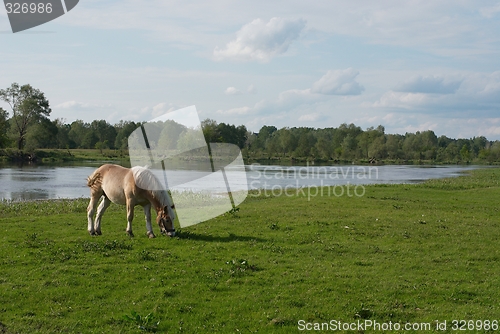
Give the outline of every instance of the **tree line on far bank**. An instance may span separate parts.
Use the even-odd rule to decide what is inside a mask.
[[[483,136],[466,139],[454,139],[444,136],[437,137],[432,130],[413,133],[399,134],[386,134],[383,126],[371,127],[364,130],[353,124],[343,124],[336,128],[328,128],[318,129],[306,127],[286,127],[279,129],[274,126],[264,126],[256,133],[248,131],[244,125],[236,126],[207,119],[202,122],[202,128],[207,142],[221,142],[232,143],[240,147],[246,159],[288,159],[326,161],[431,161],[449,163],[477,161],[492,162],[500,161],[500,141],[489,141]],[[0,148],[9,148],[25,152],[51,148],[66,149],[82,148],[87,149],[109,149],[126,151],[128,147],[128,136],[143,123],[130,121],[121,121],[113,125],[104,120],[95,120],[90,123],[78,120],[68,124],[59,119],[49,120],[51,109],[43,92],[28,85],[21,86],[14,82],[9,88],[0,90],[0,99],[9,105],[10,112],[0,108]],[[179,126],[180,133],[185,130]]]

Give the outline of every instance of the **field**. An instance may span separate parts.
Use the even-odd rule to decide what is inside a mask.
[[[252,193],[237,211],[179,231],[178,237],[147,239],[143,218],[138,209],[134,222],[135,239],[126,236],[125,208],[112,205],[103,219],[103,236],[91,237],[86,230],[86,199],[41,202],[0,203],[0,333],[134,333],[149,332],[170,333],[237,332],[284,333],[299,332],[299,320],[304,326],[336,320],[346,323],[369,320],[380,323],[425,324],[447,323],[447,332],[453,332],[453,320],[483,320],[473,324],[472,332],[483,332],[484,328],[492,330],[500,317],[500,221],[499,217],[500,169],[490,168],[474,171],[463,177],[431,181],[421,184],[367,186],[364,196],[336,196],[323,189],[323,196],[316,195],[317,189],[291,196],[269,197]]]

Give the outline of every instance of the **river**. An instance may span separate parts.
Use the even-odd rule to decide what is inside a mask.
[[[322,166],[284,166],[262,165],[253,164],[245,167],[246,175],[235,178],[240,181],[231,183],[232,190],[251,189],[268,189],[339,185],[353,184],[394,183],[410,183],[421,182],[429,179],[459,176],[463,172],[481,166],[446,166],[395,165],[373,166],[342,165]],[[86,178],[102,163],[90,163],[83,166],[22,165],[24,166],[3,165],[0,169],[0,200],[34,200],[89,197],[89,190],[86,184]],[[196,183],[191,182],[189,187],[184,187],[182,183],[183,176],[190,175],[191,180],[198,172],[189,170],[177,170],[169,173],[169,185],[171,179],[178,189],[197,191]]]

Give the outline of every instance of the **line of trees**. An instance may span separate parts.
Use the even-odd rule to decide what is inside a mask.
[[[223,142],[236,144],[242,149],[244,157],[248,159],[285,159],[335,161],[376,161],[381,160],[404,161],[430,161],[450,163],[477,161],[493,162],[500,161],[500,141],[489,141],[484,136],[467,139],[454,139],[444,136],[437,137],[432,130],[413,133],[399,134],[386,134],[383,126],[371,127],[364,130],[353,124],[343,124],[336,128],[328,128],[318,129],[306,127],[286,127],[278,129],[274,126],[263,126],[257,133],[249,132],[244,125],[237,126],[206,119],[201,123],[206,142]],[[10,148],[30,152],[42,148],[74,149],[72,148],[128,150],[128,136],[143,123],[123,121],[113,125],[104,120],[96,120],[90,123],[78,120],[68,124],[59,119],[53,120],[48,119],[51,111],[48,101],[41,91],[28,85],[12,84],[9,88],[0,90],[0,99],[9,105],[10,112],[0,108],[0,148]],[[188,131],[185,127],[170,124],[172,132],[163,139],[173,140],[180,138],[183,131]],[[170,136],[175,132],[177,136]]]
[[[304,127],[284,128],[278,129],[273,126],[263,126],[258,133],[250,134],[247,140],[247,150],[246,154],[252,157],[287,158],[319,160],[327,161],[331,160],[344,161],[362,160],[369,161],[387,160],[398,161],[432,161],[449,163],[468,162],[475,160],[482,160],[486,162],[500,161],[500,141],[489,141],[483,136],[466,139],[454,139],[444,136],[437,137],[433,131],[429,130],[415,133],[397,134],[386,134],[383,126],[371,127],[364,130],[353,124],[343,124],[336,128],[317,129]]]

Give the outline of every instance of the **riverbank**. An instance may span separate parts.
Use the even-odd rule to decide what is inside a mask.
[[[294,196],[268,197],[252,193],[237,211],[179,231],[176,238],[159,237],[151,240],[146,238],[142,210],[136,210],[134,225],[136,237],[131,239],[126,236],[125,207],[111,205],[103,219],[103,236],[90,237],[86,230],[86,199],[7,203],[0,203],[1,251],[3,255],[0,265],[0,330],[6,332],[33,332],[42,333],[65,332],[134,332],[140,324],[149,331],[168,332],[249,332],[289,333],[298,329],[299,323],[321,323],[336,320],[346,323],[369,320],[389,324],[421,323],[433,325],[447,321],[449,331],[455,319],[495,320],[498,314],[500,255],[497,245],[500,233],[496,198],[500,198],[500,169],[491,168],[467,172],[469,176],[428,181],[420,184],[368,185],[363,196],[331,196],[299,192]]]
[[[129,163],[129,158],[128,151],[107,149],[100,150],[96,149],[38,149],[31,153],[24,152],[12,149],[0,149],[0,162],[35,163],[41,164],[46,163],[61,163],[72,162],[95,161],[111,161],[122,162],[127,166]],[[331,160],[304,158],[280,157],[252,157],[244,156],[245,165],[255,163],[266,165],[272,164],[285,166],[302,165],[340,165],[347,164],[370,165],[468,165],[472,164],[477,165],[499,165],[500,161],[490,161],[482,159],[476,159],[469,161],[443,161],[427,160],[387,159],[383,160],[371,159],[358,159],[354,160],[338,159]]]
[[[0,150],[0,161],[9,162],[26,163],[24,162],[44,164],[45,163],[59,163],[72,162],[95,161],[129,161],[128,152],[119,150],[103,149],[104,150],[90,149],[38,149],[31,153],[28,153],[11,149]]]

